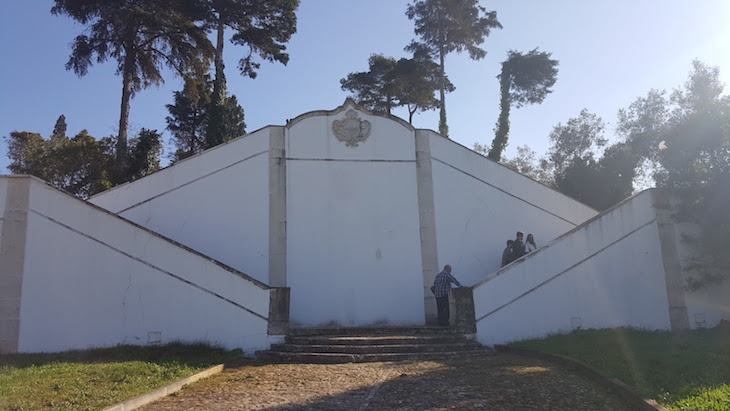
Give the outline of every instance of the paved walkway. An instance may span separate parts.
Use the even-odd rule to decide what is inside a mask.
[[[632,410],[629,406],[610,391],[582,377],[546,362],[505,354],[492,356],[473,357],[466,359],[393,363],[370,363],[329,365],[297,364],[244,365],[195,384],[178,393],[142,408],[146,411],[169,410],[256,410],[279,411],[302,410],[497,410]]]

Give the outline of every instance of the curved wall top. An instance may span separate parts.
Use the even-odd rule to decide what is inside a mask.
[[[415,161],[415,130],[410,124],[394,116],[375,114],[363,109],[349,98],[339,107],[330,111],[314,111],[296,117],[287,124],[287,159],[320,160],[359,160],[364,161],[391,160]]]

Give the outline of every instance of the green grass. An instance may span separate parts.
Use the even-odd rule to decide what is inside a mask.
[[[98,410],[144,393],[217,364],[222,363],[242,354],[240,350],[229,351],[203,344],[189,345],[175,343],[156,347],[120,346],[114,348],[67,352],[56,354],[34,354],[0,355],[0,410]]]
[[[654,332],[623,328],[608,330],[579,330],[567,335],[555,335],[544,339],[515,342],[513,346],[566,355],[590,365],[630,385],[640,393],[655,400],[671,410],[714,411],[730,411],[730,329],[726,327],[675,334],[667,332]]]

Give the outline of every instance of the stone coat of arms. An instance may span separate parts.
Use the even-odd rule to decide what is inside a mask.
[[[336,138],[340,141],[345,142],[347,147],[357,147],[359,143],[364,142],[369,136],[371,125],[369,121],[359,119],[356,110],[351,109],[346,112],[346,117],[342,120],[335,120],[331,126]]]

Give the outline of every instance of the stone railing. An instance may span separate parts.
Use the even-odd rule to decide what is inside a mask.
[[[450,290],[450,326],[462,333],[467,334],[471,334],[476,333],[475,308],[474,309],[473,289],[470,287],[463,287],[459,288],[454,288]]]

